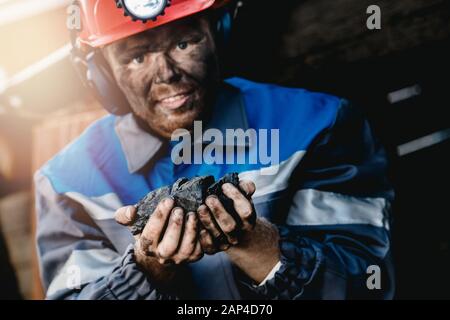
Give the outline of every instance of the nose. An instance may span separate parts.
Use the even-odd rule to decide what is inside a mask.
[[[174,62],[166,55],[162,54],[158,56],[156,62],[157,66],[157,70],[155,78],[155,84],[169,84],[180,80],[181,74],[174,64]]]

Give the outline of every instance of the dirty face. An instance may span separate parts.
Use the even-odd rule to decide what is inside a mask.
[[[180,128],[191,129],[194,121],[200,118],[206,113],[218,82],[218,68],[216,50],[211,26],[209,20],[203,16],[195,16],[158,27],[114,43],[103,48],[103,54],[110,65],[115,78],[119,86],[127,98],[134,113],[154,132],[165,138],[169,138],[174,130]]]

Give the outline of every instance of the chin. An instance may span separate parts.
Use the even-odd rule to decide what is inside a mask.
[[[155,115],[149,118],[152,119],[147,122],[152,130],[154,131],[164,138],[170,139],[173,132],[178,129],[184,129],[191,130],[195,121],[201,119],[203,108],[198,107],[190,108],[189,107],[185,108],[183,107],[184,110],[177,110],[173,112],[162,114]]]

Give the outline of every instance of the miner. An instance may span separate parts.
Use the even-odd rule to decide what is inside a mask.
[[[236,2],[223,0],[80,0],[81,30],[72,30],[74,64],[82,77],[102,105],[110,114],[91,125],[80,137],[41,168],[35,175],[38,222],[37,241],[42,279],[48,299],[173,299],[178,298],[223,299],[322,299],[393,298],[393,283],[390,247],[389,210],[393,192],[386,178],[386,156],[359,110],[343,99],[330,95],[254,82],[240,78],[222,79],[221,56],[229,38],[236,12]],[[172,157],[173,144],[172,135],[178,130],[192,132],[194,121],[202,121],[205,130],[213,129],[225,136],[226,130],[279,130],[279,145],[268,147],[278,152],[279,163],[270,165],[258,163],[181,163]],[[153,190],[174,184],[178,179],[211,176],[218,180],[233,171],[239,174],[239,185],[226,183],[221,186],[223,194],[230,200],[237,215],[230,214],[218,197],[212,194],[194,211],[187,212],[169,196],[160,200],[140,233],[133,236],[130,230],[137,218],[136,204]],[[202,150],[218,144],[230,152],[252,158],[260,147],[248,139],[200,142],[192,138],[192,150]],[[381,290],[367,288],[368,267],[379,266],[382,282]]]

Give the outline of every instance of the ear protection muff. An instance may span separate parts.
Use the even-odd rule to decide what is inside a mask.
[[[227,65],[228,51],[227,51],[229,47],[232,33],[233,22],[234,18],[233,11],[234,5],[228,4],[228,5],[214,12],[213,23],[213,29],[215,26],[214,35],[217,52],[219,67],[221,71],[220,75],[224,76],[224,67]]]
[[[240,8],[244,6],[244,1],[233,1],[221,10],[219,14],[219,18],[217,21],[217,31],[220,42],[223,47],[228,47],[231,38],[233,25],[234,21],[238,15]]]
[[[120,88],[119,88],[110,68],[102,53],[96,50],[88,54],[86,58],[87,67],[86,78],[90,88],[106,110],[111,113],[117,115],[124,115],[131,112],[131,110],[128,101]]]
[[[117,84],[107,62],[99,50],[95,50],[91,51],[86,54],[82,53],[76,46],[74,46],[71,53],[72,62],[80,78],[87,88],[93,93],[96,98],[109,113],[117,115],[124,115],[131,112],[131,109],[125,96]]]
[[[132,111],[125,96],[117,84],[110,68],[102,53],[98,49],[85,51],[81,50],[81,47],[77,39],[80,30],[70,29],[70,37],[72,45],[71,56],[72,63],[79,77],[83,83],[93,94],[100,103],[109,113],[117,115],[124,115]],[[79,6],[78,0],[73,0],[71,4]]]
[[[73,30],[71,34],[72,44],[73,49],[71,55],[72,61],[75,68],[82,81],[92,92],[105,109],[110,113],[116,115],[124,115],[131,112],[128,101],[122,91],[118,86],[116,81],[108,64],[102,53],[98,49],[85,53],[80,50],[76,40],[77,36],[77,31]],[[217,21],[217,33],[219,46],[223,48],[227,46],[230,40],[232,28],[233,16],[231,8],[226,8],[220,11]]]
[[[232,24],[232,18],[230,10],[224,10],[218,20],[217,25],[217,32],[219,39],[220,42],[223,47],[225,47],[229,44],[231,36]]]

